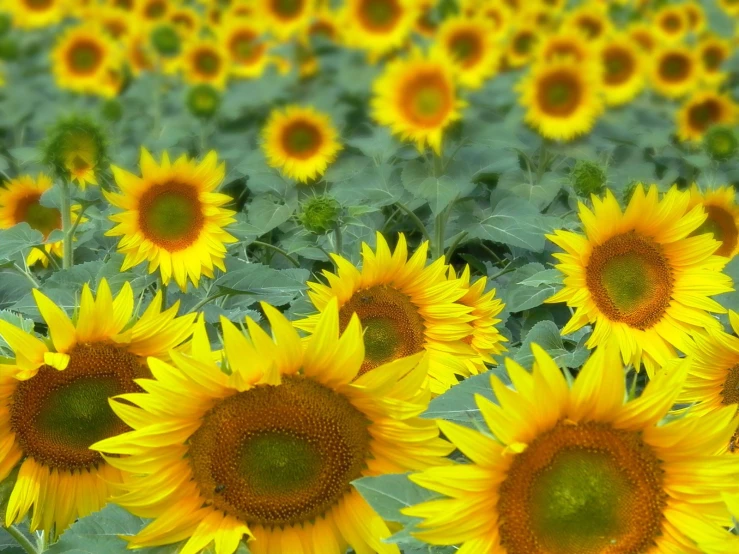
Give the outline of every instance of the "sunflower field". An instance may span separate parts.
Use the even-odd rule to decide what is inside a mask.
[[[0,0],[0,554],[318,554],[739,554],[739,202],[739,0]]]

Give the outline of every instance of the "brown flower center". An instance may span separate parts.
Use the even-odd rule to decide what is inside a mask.
[[[659,64],[659,72],[661,77],[666,81],[673,83],[680,83],[684,81],[690,76],[691,70],[691,64],[690,60],[685,54],[678,52],[673,52],[666,55],[661,58]]]
[[[465,68],[471,68],[478,64],[482,58],[484,49],[483,38],[477,33],[471,30],[461,30],[451,36],[449,40],[448,46],[455,59]]]
[[[71,359],[66,369],[62,371],[43,365],[32,379],[19,382],[10,402],[10,425],[24,454],[51,468],[69,471],[87,469],[103,462],[101,455],[87,447],[98,441],[130,430],[114,413],[107,402],[110,397],[120,394],[141,391],[134,379],[146,376],[148,372],[136,356],[114,345],[103,343],[77,344],[69,353]]]
[[[577,424],[560,422],[552,429],[537,436],[524,452],[515,456],[499,489],[500,541],[507,554],[530,554],[536,552],[546,552],[550,554],[637,554],[648,551],[661,531],[668,496],[664,490],[664,474],[659,460],[650,446],[644,443],[639,433],[617,429],[605,423],[590,422]]]
[[[614,86],[622,85],[626,82],[634,75],[635,65],[635,61],[631,52],[626,48],[615,46],[611,46],[605,50],[603,54],[604,70],[604,80],[607,85]]]
[[[402,14],[402,9],[397,0],[360,0],[358,12],[358,17],[363,26],[372,32],[380,33],[392,30],[397,24]]]
[[[103,53],[99,45],[94,41],[87,39],[80,39],[71,46],[68,51],[68,56],[69,66],[75,73],[85,75],[93,74],[99,67],[103,59]]]
[[[715,254],[721,256],[730,257],[736,248],[739,237],[739,233],[733,215],[721,207],[713,205],[704,205],[704,208],[708,215],[706,221],[695,231],[691,235],[693,236],[706,233],[712,233],[714,239],[721,241],[721,245]]]
[[[443,75],[433,70],[429,70],[418,74],[401,85],[400,97],[401,109],[407,119],[417,125],[425,127],[435,127],[442,124],[453,108],[453,90]]]
[[[543,78],[538,85],[537,98],[540,109],[546,114],[550,116],[561,117],[565,117],[569,116],[577,110],[582,101],[582,96],[583,92],[580,80],[574,73],[567,71],[560,71],[551,73]]]
[[[198,238],[205,222],[202,206],[197,189],[190,184],[174,182],[169,182],[162,184],[154,185],[144,192],[139,201],[139,210],[138,223],[142,233],[146,238],[158,246],[170,252],[182,250],[194,243]]]
[[[728,369],[726,377],[723,384],[721,392],[722,400],[722,404],[726,405],[739,404],[739,364],[737,364]]]
[[[370,452],[369,420],[344,397],[314,381],[300,376],[283,376],[281,385],[260,385],[222,400],[203,417],[202,425],[190,438],[189,458],[194,478],[207,502],[246,523],[269,526],[294,525],[309,521],[327,512],[350,490],[351,481],[361,476]]]
[[[674,280],[671,267],[659,244],[648,238],[632,231],[612,237],[600,245],[594,247],[586,268],[586,286],[599,309],[608,319],[625,323],[632,327],[644,330],[659,322],[670,302]]]
[[[32,228],[41,232],[46,239],[52,231],[61,228],[61,215],[58,209],[42,206],[39,201],[41,196],[40,194],[31,194],[18,200],[18,202],[13,213],[13,219],[16,223],[27,222]]]

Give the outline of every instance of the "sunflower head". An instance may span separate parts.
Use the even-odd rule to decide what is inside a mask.
[[[324,234],[329,232],[334,229],[339,220],[341,210],[341,206],[335,198],[326,195],[310,197],[303,206],[299,218],[302,225],[309,231],[316,234]]]
[[[342,147],[338,140],[338,133],[329,116],[311,107],[303,107],[296,105],[292,105],[273,110],[262,132],[263,148],[269,165],[279,169],[284,175],[301,183],[306,183],[321,176],[335,159]]]
[[[682,5],[668,5],[659,10],[654,17],[654,28],[664,41],[675,42],[681,41],[689,31],[690,25],[688,14],[684,9]]]
[[[422,4],[416,0],[347,0],[340,17],[341,23],[345,28],[343,38],[348,45],[364,49],[371,53],[372,59],[376,59],[380,56],[400,47],[407,41],[421,13]]]
[[[534,363],[531,373],[509,359],[505,365],[516,392],[492,374],[491,383],[497,402],[475,395],[487,433],[446,421],[439,422],[442,431],[470,461],[451,468],[431,468],[410,478],[414,482],[444,496],[401,511],[406,515],[423,518],[414,535],[432,544],[447,545],[462,544],[459,550],[476,554],[549,552],[553,553],[652,552],[707,552],[697,547],[708,537],[720,536],[731,523],[730,513],[721,502],[722,491],[736,491],[736,464],[729,455],[719,455],[739,422],[735,407],[724,407],[701,422],[689,417],[662,423],[685,381],[688,362],[673,359],[637,399],[627,402],[622,362],[615,350],[599,348],[584,365],[571,388],[553,360],[537,345],[533,345]],[[711,479],[695,480],[705,470],[711,473]],[[706,505],[717,506],[707,514]]]
[[[191,113],[197,117],[207,119],[213,117],[217,112],[221,103],[221,97],[219,92],[214,88],[207,84],[202,84],[191,87],[187,94],[186,101],[187,107]]]
[[[50,26],[59,23],[66,14],[65,0],[16,0],[8,2],[3,2],[2,6],[3,10],[11,15],[14,26],[21,29],[35,29]]]
[[[151,43],[156,51],[163,56],[168,57],[173,57],[178,55],[181,50],[181,39],[176,29],[172,24],[166,23],[156,25],[151,33]]]
[[[579,196],[588,198],[593,194],[601,194],[607,182],[607,175],[603,167],[599,164],[586,160],[578,160],[572,170],[570,176],[573,187]]]
[[[591,72],[583,72],[581,66],[573,60],[564,58],[550,62],[539,62],[533,66],[530,73],[520,86],[522,91],[519,101],[527,109],[525,120],[544,137],[560,140],[571,140],[577,136],[587,132],[594,126],[596,118],[602,113],[603,107],[597,73]]]
[[[706,91],[693,94],[680,109],[677,115],[678,123],[678,137],[684,141],[698,141],[702,139],[708,129],[715,125],[730,125],[736,123],[739,110],[733,100],[727,95],[711,91]]]
[[[130,547],[146,547],[189,539],[183,551],[196,552],[215,541],[221,554],[232,554],[245,534],[250,539],[249,550],[255,554],[271,554],[290,544],[293,552],[340,553],[351,547],[358,552],[397,552],[381,541],[390,534],[386,525],[353,488],[352,481],[361,477],[441,464],[450,447],[439,438],[435,423],[416,418],[426,407],[429,396],[423,385],[427,364],[417,355],[378,367],[372,375],[358,376],[365,353],[360,322],[355,315],[340,333],[338,305],[334,299],[319,319],[315,334],[302,341],[293,325],[272,306],[261,305],[273,329],[271,336],[252,320],[247,320],[248,336],[223,319],[225,367],[215,366],[203,325],[197,329],[193,342],[200,345],[192,357],[173,353],[173,365],[153,360],[150,369],[157,382],[141,382],[147,393],[125,398],[136,407],[115,400],[111,406],[134,430],[96,444],[93,449],[111,454],[110,464],[131,471],[129,488],[134,494],[117,499],[124,507],[156,520],[130,540]],[[145,435],[168,428],[175,432],[163,432],[161,442],[146,441]],[[176,517],[178,527],[161,534],[161,524]]]
[[[83,288],[76,318],[70,319],[63,309],[36,289],[34,295],[38,308],[51,336],[45,341],[4,321],[0,321],[0,334],[15,352],[15,360],[4,368],[0,404],[7,416],[0,425],[0,434],[6,447],[0,465],[0,478],[5,478],[14,465],[21,463],[19,477],[11,494],[5,518],[6,525],[21,521],[31,509],[31,530],[42,529],[59,535],[74,520],[100,508],[121,479],[120,472],[107,464],[103,456],[87,447],[98,441],[127,431],[129,427],[110,408],[109,397],[142,391],[136,380],[150,375],[145,363],[148,356],[167,357],[169,351],[191,336],[195,314],[176,318],[177,305],[161,313],[161,294],[157,295],[143,314],[132,321],[134,298],[130,285],[126,282],[117,297],[113,297],[106,281],[101,280],[95,298],[87,284]]]
[[[182,58],[183,69],[186,81],[192,84],[208,84],[220,90],[224,89],[230,72],[228,52],[220,42],[209,40],[195,40],[186,45],[183,51]]]
[[[663,48],[653,55],[651,74],[652,85],[656,91],[666,97],[676,99],[681,97],[697,87],[700,82],[701,72],[700,63],[695,52],[686,46],[678,45]]]
[[[650,375],[662,364],[675,355],[675,348],[682,349],[701,329],[718,327],[718,322],[709,312],[723,313],[725,309],[709,297],[730,290],[730,278],[720,272],[727,259],[713,255],[721,244],[706,233],[690,237],[706,220],[707,215],[701,206],[689,207],[690,195],[673,187],[661,201],[655,185],[647,191],[638,183],[624,212],[609,190],[603,199],[592,196],[593,211],[580,202],[579,213],[586,236],[561,230],[547,237],[565,251],[554,255],[562,263],[556,267],[564,273],[564,288],[546,302],[565,301],[577,311],[561,333],[568,334],[588,323],[594,324],[594,331],[587,343],[590,348],[612,343],[618,345],[625,363],[631,363],[638,369],[643,362]],[[700,287],[700,293],[694,293],[695,287]]]
[[[73,116],[61,120],[51,129],[43,146],[44,161],[53,171],[59,179],[77,182],[83,190],[89,184],[98,185],[96,174],[102,170],[108,160],[107,151],[107,140],[100,126],[87,117]]]
[[[233,200],[229,196],[216,192],[225,175],[225,165],[217,163],[217,155],[213,150],[199,163],[184,155],[172,162],[165,151],[159,164],[146,149],[142,149],[140,165],[142,173],[140,177],[114,166],[112,171],[121,193],[104,192],[107,199],[123,211],[109,217],[118,224],[106,234],[113,236],[122,236],[117,249],[126,255],[123,270],[147,261],[150,274],[159,269],[164,284],[173,279],[184,292],[189,279],[196,287],[202,275],[212,279],[214,268],[225,270],[223,263],[226,251],[225,244],[235,242],[235,238],[225,231],[224,227],[233,222],[233,211],[221,207]]]
[[[739,251],[739,208],[735,201],[735,189],[731,186],[722,187],[701,192],[695,184],[690,191],[690,207],[701,205],[708,216],[701,226],[692,233],[693,236],[705,233],[712,233],[714,239],[721,242],[721,246],[716,250],[715,255],[731,258]]]
[[[739,150],[739,138],[736,131],[732,127],[723,125],[717,125],[709,128],[704,137],[703,142],[704,148],[713,159],[720,160],[726,160],[732,158]]]
[[[458,16],[446,19],[440,26],[436,36],[436,47],[441,54],[451,58],[457,69],[458,80],[461,85],[473,89],[478,88],[497,71],[500,61],[500,53],[498,48],[490,34],[490,24],[482,18],[471,19]]]
[[[644,73],[644,58],[642,53],[639,49],[630,39],[623,37],[615,37],[605,41],[600,52],[600,56],[602,67],[602,82],[606,103],[610,105],[622,105],[634,99],[641,91],[645,84]]]
[[[458,89],[453,62],[449,59],[423,55],[418,51],[414,51],[409,58],[395,60],[387,65],[383,74],[374,82],[373,89],[372,109],[374,117],[379,123],[389,126],[393,132],[403,138],[413,140],[421,152],[428,144],[436,154],[440,154],[443,134],[448,126],[461,118],[461,110],[466,104],[458,96]]]

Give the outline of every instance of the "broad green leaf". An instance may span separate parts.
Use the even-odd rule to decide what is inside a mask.
[[[516,270],[511,276],[508,285],[501,292],[508,311],[514,313],[533,308],[542,304],[545,300],[553,295],[559,287],[557,279],[560,274],[558,270],[546,270],[542,264],[536,263],[531,263]]]
[[[438,215],[459,195],[469,191],[472,187],[471,182],[466,183],[452,179],[449,175],[432,176],[429,166],[417,160],[407,162],[401,174],[401,180],[404,188],[416,198],[425,200],[429,205],[434,215]]]
[[[8,229],[0,230],[0,260],[9,259],[17,253],[26,251],[36,245],[41,245],[44,241],[42,233],[30,227],[29,223],[23,222]]]
[[[401,509],[426,501],[437,495],[413,483],[408,479],[407,474],[387,474],[375,477],[364,477],[353,481],[353,485],[370,505],[384,520],[405,523],[411,522],[415,519],[401,514]]]
[[[309,271],[304,269],[286,269],[280,270],[258,263],[237,263],[230,263],[229,270],[215,281],[215,285],[236,294],[245,294],[250,296],[251,300],[250,304],[263,301],[279,306],[288,304],[304,292],[306,288],[306,282],[310,275]]]
[[[571,349],[567,349],[557,326],[553,321],[541,321],[534,325],[526,336],[520,349],[514,359],[526,367],[530,367],[533,362],[533,355],[531,351],[531,344],[536,343],[549,353],[549,354],[560,367],[577,368],[581,366],[589,356],[589,351],[584,345],[586,337],[582,337],[578,343]]]

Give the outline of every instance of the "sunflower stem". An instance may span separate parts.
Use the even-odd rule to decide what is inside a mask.
[[[72,267],[73,263],[73,236],[75,228],[72,224],[71,217],[71,184],[66,180],[61,181],[61,212],[63,239],[63,256],[62,265],[63,269],[68,269]]]
[[[415,224],[422,233],[426,241],[430,241],[431,239],[427,229],[423,223],[414,212],[398,201],[397,205]]]
[[[293,264],[295,267],[299,268],[300,264],[295,258],[290,255],[284,250],[274,245],[265,242],[257,241],[253,241],[251,244],[264,247],[272,250],[280,254]]]
[[[38,553],[42,553],[46,551],[49,545],[48,536],[47,532],[43,530],[37,532],[37,548]]]
[[[13,263],[13,268],[21,274],[25,276],[32,284],[35,288],[39,288],[40,286],[39,282],[35,279],[28,269],[24,269],[20,267],[17,263]]]
[[[35,546],[31,542],[16,526],[12,525],[4,528],[28,554],[38,554],[39,552],[43,552],[43,550],[37,550]]]
[[[341,228],[340,222],[336,222],[334,227],[335,245],[335,253],[340,256],[342,255],[343,247]]]
[[[210,302],[221,297],[226,296],[230,293],[223,291],[207,297],[201,300],[195,305],[190,309],[190,313],[198,312],[201,308]]]
[[[450,260],[456,249],[463,240],[467,237],[468,234],[465,230],[457,235],[450,246],[446,251],[445,256],[445,261],[447,264],[450,263]]]
[[[164,284],[162,276],[160,271],[158,278],[158,287],[162,294],[162,299],[161,310],[163,311],[167,309],[167,288],[168,288],[166,284]]]

